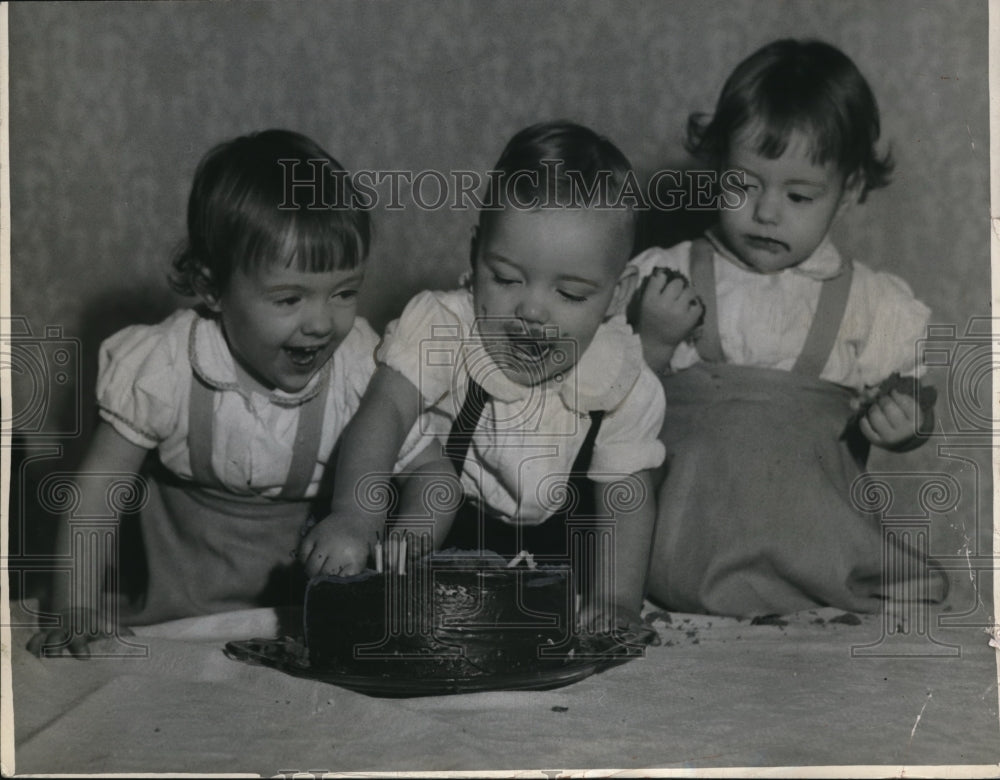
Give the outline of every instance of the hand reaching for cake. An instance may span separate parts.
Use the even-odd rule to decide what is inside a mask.
[[[309,578],[325,575],[351,576],[365,570],[376,539],[370,523],[350,515],[340,515],[332,513],[314,526],[304,535],[298,549],[298,559],[303,565],[306,574]]]

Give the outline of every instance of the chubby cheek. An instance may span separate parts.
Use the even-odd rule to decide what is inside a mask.
[[[515,306],[512,296],[506,295],[500,290],[486,282],[478,282],[472,287],[474,311],[480,316],[503,317],[514,317],[513,311]]]
[[[589,348],[603,320],[598,312],[588,312],[562,318],[558,326],[560,338],[572,342],[574,346],[577,360]]]
[[[749,207],[745,206],[735,210],[730,209],[721,211],[719,219],[719,229],[722,234],[723,238],[731,240],[743,232],[747,224],[750,220],[749,216],[750,212]]]
[[[335,319],[335,335],[334,340],[338,345],[349,334],[353,327],[357,313],[356,306],[351,306],[338,313]]]
[[[474,289],[473,294],[473,309],[478,322],[477,326],[482,334],[489,334],[498,335],[506,332],[517,319],[514,313],[515,304],[506,302],[503,297],[495,294],[478,294]]]

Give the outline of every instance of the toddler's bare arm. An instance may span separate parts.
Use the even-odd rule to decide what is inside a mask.
[[[139,471],[149,451],[123,438],[108,422],[100,421],[79,469],[81,477],[74,481],[79,494],[79,502],[74,511],[80,516],[108,516],[108,491],[112,485],[120,480],[122,474],[134,475],[134,479],[140,480]],[[88,643],[118,630],[111,616],[99,613],[99,604],[91,603],[92,593],[73,593],[73,578],[53,577],[51,595],[51,610],[60,616],[61,624],[58,628],[39,631],[29,640],[28,649],[38,656],[52,654],[65,647],[74,657],[89,658]],[[56,539],[55,553],[75,555],[69,517],[67,513],[60,518]],[[73,566],[86,566],[91,564],[86,560],[73,560]],[[102,577],[104,572],[94,572],[93,576]]]
[[[385,525],[386,512],[371,509],[366,501],[358,501],[357,491],[363,487],[367,492],[390,491],[390,474],[406,436],[418,417],[420,410],[419,390],[400,373],[382,365],[376,371],[356,413],[344,431],[339,447],[330,513],[304,536],[297,553],[308,577],[324,574],[353,575],[364,569],[378,531]],[[384,487],[373,484],[372,480],[384,480]]]

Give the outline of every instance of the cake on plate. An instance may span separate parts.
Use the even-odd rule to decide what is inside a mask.
[[[492,553],[450,550],[411,561],[406,572],[367,570],[353,577],[323,577],[312,579],[306,591],[302,636],[230,641],[225,647],[229,658],[269,666],[295,676],[318,680],[374,696],[404,697],[495,690],[545,690],[573,683],[604,669],[640,656],[651,637],[626,639],[615,634],[584,631],[577,624],[577,600],[569,565],[535,565],[531,556],[523,552],[509,561]]]
[[[569,566],[511,567],[500,555],[444,555],[439,553],[425,558],[405,574],[366,571],[353,577],[323,577],[311,581],[305,600],[305,642],[310,666],[316,670],[331,670],[351,675],[441,679],[460,679],[517,674],[569,664],[587,647],[575,629],[575,600]]]

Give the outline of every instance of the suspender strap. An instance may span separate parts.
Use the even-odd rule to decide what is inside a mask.
[[[696,343],[697,352],[705,362],[724,362],[719,331],[714,268],[714,250],[707,238],[698,238],[692,242],[690,249],[690,266],[691,282],[705,306],[705,314],[701,333]]]
[[[802,350],[792,370],[802,375],[818,378],[822,372],[828,361],[841,325],[851,288],[853,268],[849,260],[845,259],[842,271],[839,275],[823,282],[821,288],[816,310]]]
[[[467,384],[466,397],[452,426],[444,450],[446,455],[451,462],[457,475],[461,475],[464,462],[472,441],[473,436],[486,403],[487,395],[485,391],[470,375]]]
[[[818,378],[830,357],[846,307],[852,283],[853,268],[849,260],[845,260],[842,272],[837,276],[822,283],[816,310],[802,350],[792,370],[802,375]],[[692,242],[690,253],[691,282],[701,297],[706,309],[702,333],[696,344],[699,355],[707,362],[721,362],[723,358],[719,328],[714,269],[714,251],[708,239],[700,238]]]
[[[461,475],[464,462],[471,444],[472,438],[482,414],[488,395],[484,389],[470,376],[467,385],[466,397],[451,429],[444,449],[455,470],[456,474]],[[585,478],[590,466],[597,437],[605,412],[601,410],[590,411],[591,423],[585,438],[571,468],[571,478]]]
[[[196,373],[192,371],[189,405],[188,447],[193,480],[199,484],[219,488],[223,487],[212,466],[211,458],[215,413],[214,407],[215,391],[200,380]]]
[[[571,468],[569,477],[567,481],[570,488],[566,501],[557,514],[568,517],[571,511],[575,517],[597,515],[597,508],[595,504],[594,483],[587,477],[592,459],[597,436],[605,414],[602,410],[590,411],[590,427]]]
[[[592,459],[597,436],[605,414],[604,410],[595,410],[590,412],[590,427],[571,468],[571,479],[580,478],[586,478]]]
[[[319,392],[300,406],[292,457],[288,475],[279,497],[289,499],[303,497],[310,484],[317,464],[325,414],[330,370],[325,370]],[[214,406],[216,391],[199,379],[196,373],[192,372],[190,399],[188,442],[193,480],[198,484],[225,490],[212,465],[212,447],[214,436],[215,411]]]
[[[327,403],[330,369],[329,363],[322,371],[321,383],[318,392],[300,406],[292,458],[286,481],[279,496],[283,498],[302,498],[306,493],[317,465]]]

